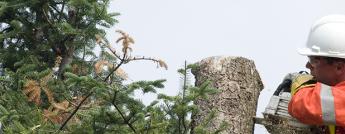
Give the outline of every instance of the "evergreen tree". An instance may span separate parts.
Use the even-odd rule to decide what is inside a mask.
[[[139,100],[134,98],[134,91],[140,90],[144,93],[156,93],[157,89],[164,88],[164,80],[144,81],[139,81],[128,84],[122,84],[127,78],[126,73],[121,69],[122,65],[139,60],[146,60],[154,62],[159,66],[167,69],[167,65],[163,60],[146,57],[131,57],[132,47],[134,41],[128,34],[122,31],[117,31],[121,37],[115,42],[122,45],[121,50],[115,49],[104,37],[106,32],[101,28],[109,28],[117,22],[115,18],[119,13],[108,13],[107,8],[110,0],[0,0],[0,63],[2,63],[0,81],[0,113],[1,131],[8,133],[188,133],[190,129],[188,116],[192,112],[197,112],[197,108],[193,104],[193,100],[215,92],[215,89],[209,87],[209,81],[200,87],[191,87],[185,81],[181,94],[174,96],[158,95],[158,100],[154,100],[150,105],[146,106]],[[196,66],[191,65],[179,71],[183,76],[187,76],[186,71]],[[93,51],[96,45],[101,46],[100,54],[96,55]],[[205,132],[200,126],[200,132]],[[184,77],[184,81],[188,80]]]

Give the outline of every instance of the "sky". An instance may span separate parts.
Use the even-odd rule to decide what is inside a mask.
[[[156,58],[164,60],[168,65],[170,69],[157,68],[155,63],[146,61],[142,61],[126,64],[123,68],[128,74],[131,82],[141,80],[149,80],[166,79],[165,88],[158,92],[170,95],[175,95],[179,92],[180,80],[177,69],[182,68],[185,60],[189,63],[194,63],[206,58],[214,56],[240,56],[253,60],[259,73],[265,88],[261,91],[258,104],[257,116],[262,117],[262,113],[267,105],[272,94],[287,73],[306,70],[305,65],[307,58],[298,54],[296,49],[304,46],[311,26],[316,20],[323,16],[331,14],[345,14],[345,1],[339,0],[244,0],[130,0],[113,0],[110,5],[109,12],[117,12],[121,14],[118,18],[119,23],[107,30],[107,39],[116,47],[121,47],[115,44],[116,39],[120,36],[114,32],[119,29],[124,31],[134,38],[135,42],[133,46],[133,55]],[[143,95],[139,93],[138,96],[146,103],[155,98],[155,95]],[[260,125],[255,125],[255,134],[263,134],[267,133],[266,129]]]

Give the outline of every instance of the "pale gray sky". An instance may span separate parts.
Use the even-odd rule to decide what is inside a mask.
[[[116,25],[108,31],[108,39],[114,44],[118,36],[115,32],[115,29],[120,29],[128,33],[134,38],[136,42],[133,46],[135,55],[149,56],[165,60],[169,66],[169,70],[157,69],[155,64],[143,61],[126,65],[122,68],[129,73],[129,77],[134,81],[141,80],[146,80],[167,79],[166,87],[163,92],[170,95],[174,95],[178,92],[179,80],[177,69],[182,67],[184,60],[192,63],[211,56],[241,56],[254,60],[265,87],[261,94],[259,99],[257,116],[260,116],[268,102],[271,95],[286,73],[304,70],[306,58],[297,54],[296,48],[301,47],[305,44],[310,27],[314,21],[323,16],[330,14],[345,14],[345,1],[341,0],[239,0],[126,0],[113,0],[109,10],[112,12],[118,12],[122,14],[118,19],[120,23]],[[256,125],[255,133],[260,134],[267,133],[264,127]],[[151,95],[142,96],[145,101],[155,98]]]

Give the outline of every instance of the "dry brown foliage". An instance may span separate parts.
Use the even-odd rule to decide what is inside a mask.
[[[43,114],[45,121],[49,121],[48,120],[56,124],[62,124],[66,119],[69,115],[68,110],[69,106],[69,102],[65,100],[59,103],[52,103],[48,109],[44,109]],[[74,118],[76,118],[75,116]]]
[[[133,38],[132,38],[126,33],[120,30],[115,31],[119,33],[122,35],[121,37],[117,39],[116,43],[118,43],[122,41],[122,45],[123,45],[122,51],[123,53],[127,53],[128,50],[132,51],[132,48],[129,46],[132,44],[134,44],[134,42]]]
[[[33,80],[29,80],[25,83],[23,93],[28,96],[28,100],[29,102],[33,102],[37,105],[40,105],[41,103],[41,95],[40,97],[41,91],[41,86],[40,88],[39,83]]]
[[[73,64],[72,67],[72,71],[74,74],[87,75],[88,71],[89,70],[85,67],[79,66],[81,65]]]
[[[102,73],[104,67],[109,67],[107,68],[111,70],[114,69],[114,65],[105,60],[99,60],[99,61],[95,63],[94,67],[95,69],[95,73],[98,74]],[[127,73],[122,69],[121,68],[117,68],[117,70],[115,72],[116,75],[123,79],[127,79],[128,77]]]
[[[115,71],[115,73],[116,75],[125,80],[128,79],[128,75],[127,74],[123,69],[119,68]]]
[[[103,67],[107,66],[110,67],[108,66],[112,67],[112,63],[111,65],[108,61],[104,60],[100,60],[96,62],[94,66],[95,70],[95,73],[98,74],[102,73],[103,69]]]
[[[95,35],[96,39],[96,43],[98,44],[102,43],[103,39],[100,35],[97,34]]]
[[[158,60],[159,66],[165,68],[167,71],[168,67],[167,65],[163,60],[159,59],[161,60]]]
[[[41,103],[41,95],[42,89],[47,96],[49,102],[52,103],[54,102],[54,99],[53,94],[48,87],[47,83],[48,82],[44,80],[47,78],[43,78],[40,82],[38,82],[34,80],[28,80],[25,84],[23,89],[23,93],[28,96],[28,100],[29,102],[33,102],[37,105],[40,105]]]

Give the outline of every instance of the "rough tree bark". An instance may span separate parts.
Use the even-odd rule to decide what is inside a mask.
[[[211,132],[218,128],[223,121],[225,121],[229,124],[228,128],[221,133],[232,134],[251,134],[254,130],[254,123],[253,116],[255,118],[258,99],[260,92],[263,88],[263,84],[255,66],[253,61],[242,57],[211,57],[196,63],[199,65],[199,69],[192,71],[196,79],[196,87],[207,80],[211,81],[213,86],[218,89],[220,93],[210,96],[208,100],[196,100],[194,103],[198,105],[200,112],[192,115],[192,129],[191,133],[193,133],[193,128],[199,125],[211,110],[216,110],[217,114],[215,118],[206,128]]]

